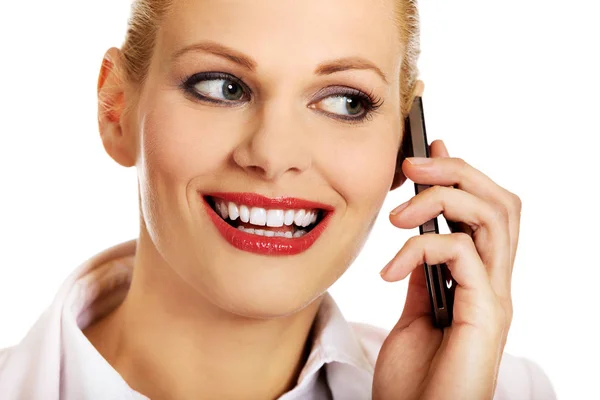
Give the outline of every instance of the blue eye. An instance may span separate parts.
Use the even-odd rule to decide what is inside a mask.
[[[309,107],[329,116],[333,118],[352,123],[361,122],[372,116],[383,103],[382,99],[378,99],[372,94],[367,94],[359,90],[353,88],[341,86],[331,86],[321,90],[317,95],[320,100],[313,102]]]
[[[363,104],[364,100],[357,97],[358,96],[338,95],[334,95],[321,100],[319,103],[323,105],[323,110],[336,114],[348,116],[355,116],[366,110],[368,105]]]
[[[368,94],[353,88],[342,86],[330,86],[322,89],[314,96],[320,99],[311,103],[308,107],[337,120],[352,123],[359,123],[371,117],[383,103],[382,99],[378,99],[372,94]],[[193,75],[181,83],[181,88],[195,100],[214,104],[234,106],[252,100],[252,92],[241,80],[230,74],[219,72],[201,72]]]
[[[248,99],[250,90],[238,79],[230,75],[218,72],[208,72],[193,75],[183,83],[184,90],[188,93],[202,100],[215,103],[225,103],[229,102],[234,103],[240,102]]]

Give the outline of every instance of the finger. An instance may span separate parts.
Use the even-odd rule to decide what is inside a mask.
[[[421,184],[448,186],[453,186],[483,199],[494,205],[499,209],[504,209],[509,217],[508,222],[510,237],[511,270],[514,263],[519,236],[520,224],[521,202],[519,197],[498,185],[487,176],[464,161],[458,158],[407,158],[402,165],[402,170],[407,177],[414,182]]]
[[[441,140],[434,140],[430,145],[430,156],[434,158],[445,158],[449,157],[449,154],[446,147],[444,142]]]
[[[419,226],[441,214],[449,221],[458,221],[466,224],[473,233],[473,238],[477,251],[488,271],[494,291],[503,297],[508,297],[510,293],[511,270],[510,263],[510,239],[508,231],[508,216],[504,213],[487,202],[467,192],[457,189],[440,186],[434,186],[425,190],[410,200],[407,206],[397,213],[390,214],[390,220],[392,224],[400,228],[409,229]]]
[[[491,288],[485,266],[478,255],[472,239],[468,235],[461,233],[453,234],[428,234],[411,237],[381,273],[382,277],[387,281],[398,281],[404,279],[417,267],[424,264],[434,265],[446,263],[455,281],[465,289],[477,291]]]
[[[390,263],[386,267],[382,272],[382,278],[387,281],[397,281],[403,279],[416,268],[422,268],[423,263],[433,265],[445,263],[449,269],[457,286],[455,294],[454,314],[458,323],[468,323],[483,327],[490,322],[488,318],[492,315],[496,315],[499,302],[491,286],[485,267],[478,255],[472,240],[468,235],[460,233],[446,235],[436,234],[428,234],[411,237]],[[423,311],[423,304],[417,304],[417,312]]]

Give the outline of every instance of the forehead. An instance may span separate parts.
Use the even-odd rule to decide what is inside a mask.
[[[184,0],[174,0],[173,8],[161,25],[157,51],[165,57],[181,48],[203,40],[215,41],[236,49],[254,58],[260,66],[276,65],[282,68],[286,65],[297,68],[305,65],[313,67],[325,59],[354,56],[365,57],[391,74],[399,69],[401,49],[395,11],[396,0]]]

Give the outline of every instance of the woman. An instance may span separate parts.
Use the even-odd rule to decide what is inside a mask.
[[[518,241],[520,199],[462,160],[450,157],[442,141],[431,143],[432,160],[396,158],[403,138],[402,123],[415,96],[423,94],[423,82],[417,80],[418,24],[416,5],[412,0],[259,1],[136,0],[124,46],[107,50],[98,79],[99,127],[105,151],[121,166],[138,168],[141,231],[138,240],[122,243],[91,258],[68,278],[54,302],[20,345],[0,353],[0,393],[3,399],[198,399],[365,399],[534,399],[555,398],[549,383],[541,370],[531,362],[502,354],[512,316],[510,281]],[[435,186],[392,211],[390,222],[401,228],[414,228],[442,212],[448,219],[463,223],[472,233],[417,236],[408,241],[381,274],[386,281],[399,281],[412,272],[404,312],[392,332],[346,323],[327,291],[357,256],[389,191],[403,184],[406,179]],[[432,327],[421,262],[447,263],[457,283],[453,326],[442,332]]]

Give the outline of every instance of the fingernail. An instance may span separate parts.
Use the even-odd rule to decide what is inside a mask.
[[[432,160],[431,158],[423,157],[411,157],[407,158],[408,162],[413,165],[422,165],[429,164],[433,161]]]
[[[393,260],[392,260],[380,271],[380,275],[383,276],[386,274],[386,273],[390,268],[392,264]]]
[[[390,212],[391,215],[395,215],[399,213],[403,210],[409,205],[410,201],[410,200],[402,204],[397,207]]]

